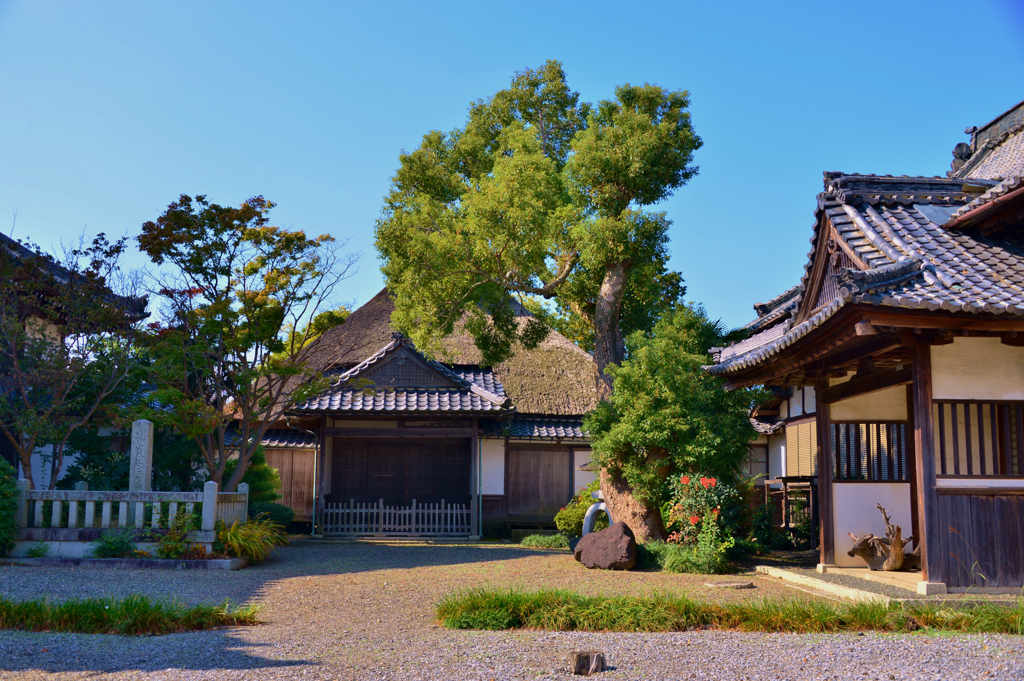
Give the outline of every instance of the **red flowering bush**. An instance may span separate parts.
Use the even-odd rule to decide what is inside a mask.
[[[740,500],[740,494],[731,487],[720,483],[714,477],[683,475],[671,483],[671,499],[668,517],[668,529],[672,532],[669,540],[678,543],[695,543],[707,517],[719,522],[722,509],[734,509]]]

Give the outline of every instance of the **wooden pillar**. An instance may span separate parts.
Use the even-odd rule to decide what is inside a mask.
[[[823,402],[820,397],[828,386],[828,377],[820,373],[816,382],[816,424],[817,430],[818,502],[820,562],[823,565],[835,565],[834,516],[834,506],[832,497],[833,467],[831,445],[831,428],[830,405]]]
[[[470,505],[471,515],[471,537],[479,539],[480,533],[479,523],[480,519],[480,468],[478,459],[479,455],[478,417],[473,417],[472,422],[471,453],[470,461],[471,501]]]
[[[938,544],[939,522],[937,504],[932,397],[931,346],[920,343],[914,346],[912,367],[913,383],[914,454],[916,469],[916,503],[918,507],[920,534],[922,582],[944,582]]]
[[[324,514],[324,495],[323,491],[324,487],[323,480],[325,468],[325,458],[327,454],[326,441],[327,416],[321,416],[318,437],[318,457],[315,463],[316,469],[316,482],[315,489],[316,511],[313,521],[315,534],[324,534],[323,522]]]
[[[905,447],[908,451],[904,452],[906,469],[905,474],[910,487],[911,531],[914,538],[914,547],[920,546],[921,528],[918,501],[918,491],[915,437],[914,402],[914,385],[909,383],[906,387],[906,417],[907,421]]]

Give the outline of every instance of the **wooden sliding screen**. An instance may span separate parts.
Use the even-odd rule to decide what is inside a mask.
[[[934,406],[936,473],[941,476],[1018,476],[1022,475],[1021,464],[1024,459],[1024,440],[1021,436],[1021,427],[1024,422],[1024,402],[968,401],[936,400]]]
[[[831,427],[831,446],[833,465],[833,481],[902,482],[907,480],[907,464],[908,450],[906,421],[892,421],[888,422],[832,422]]]

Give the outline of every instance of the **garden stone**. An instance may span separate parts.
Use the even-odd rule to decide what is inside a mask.
[[[578,541],[574,549],[574,558],[590,570],[594,568],[618,570],[629,570],[633,568],[637,559],[637,548],[635,538],[630,528],[624,522],[618,522],[601,531],[589,533]]]
[[[577,545],[580,541],[582,537],[573,537],[569,539],[569,547],[570,551],[574,552]]]
[[[707,587],[729,589],[752,589],[756,587],[752,581],[733,580],[735,581],[720,581],[703,583]]]

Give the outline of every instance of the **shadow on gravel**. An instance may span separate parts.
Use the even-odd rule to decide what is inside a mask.
[[[59,674],[77,672],[104,674],[128,671],[152,672],[166,670],[257,670],[319,664],[305,660],[275,660],[251,654],[251,649],[260,645],[243,641],[233,636],[231,630],[214,630],[161,636],[132,636],[65,634],[38,632],[0,631],[0,672],[22,672],[39,671]]]

